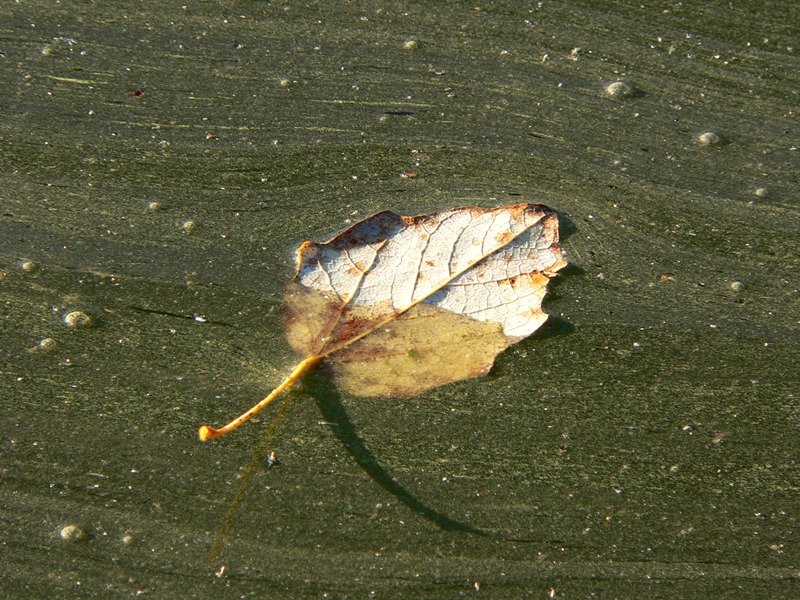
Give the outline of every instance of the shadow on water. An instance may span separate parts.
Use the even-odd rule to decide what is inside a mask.
[[[358,435],[341,401],[341,397],[323,370],[315,369],[307,375],[302,387],[306,392],[311,394],[318,406],[325,420],[332,424],[336,436],[361,468],[378,484],[414,512],[427,519],[445,531],[461,532],[482,535],[489,535],[485,531],[457,521],[431,508],[416,498],[390,475],[380,464]],[[214,567],[222,554],[230,530],[251,482],[289,409],[292,398],[290,394],[280,400],[278,409],[271,419],[270,424],[249,464],[244,470],[233,499],[216,533],[215,538],[206,555],[207,563]]]
[[[427,519],[445,531],[455,531],[488,536],[486,532],[451,518],[425,504],[413,495],[405,488],[384,468],[359,436],[342,403],[340,394],[326,377],[323,369],[310,374],[306,382],[306,388],[312,395],[326,421],[333,424],[332,428],[336,436],[361,468],[369,475],[372,480],[414,512]]]
[[[233,499],[223,520],[218,528],[213,542],[206,555],[206,559],[209,565],[214,565],[222,554],[228,534],[253,478],[267,450],[274,439],[275,435],[286,415],[291,404],[291,395],[282,399],[276,413],[272,418],[270,424],[262,438],[249,464],[243,473]]]

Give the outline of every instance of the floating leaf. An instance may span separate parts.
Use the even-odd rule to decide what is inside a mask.
[[[408,217],[385,211],[362,220],[325,243],[306,242],[300,247],[297,274],[285,291],[287,341],[303,359],[281,385],[251,409],[222,428],[200,427],[200,439],[218,437],[242,424],[291,385],[312,366],[324,360],[331,365],[339,388],[360,396],[411,396],[436,386],[487,373],[498,353],[536,331],[548,318],[540,308],[550,278],[567,264],[558,245],[558,215],[543,205],[523,204],[492,209],[472,207],[452,209],[430,214]]]

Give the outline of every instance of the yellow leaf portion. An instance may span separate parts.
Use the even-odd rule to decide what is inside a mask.
[[[484,374],[490,369],[496,355],[507,347],[509,340],[499,324],[480,321],[426,304],[418,304],[393,320],[381,323],[365,318],[364,323],[370,323],[374,328],[365,336],[328,355],[325,360],[333,368],[337,386],[346,392],[361,396],[410,396],[447,383]],[[318,292],[310,291],[295,284],[286,296],[287,318],[287,338],[294,349],[302,354],[318,340],[320,332],[329,330],[337,311],[328,298]]]

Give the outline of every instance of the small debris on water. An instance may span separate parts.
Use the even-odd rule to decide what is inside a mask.
[[[281,464],[281,461],[277,457],[275,451],[271,451],[267,457],[266,462],[266,467],[270,468]]]

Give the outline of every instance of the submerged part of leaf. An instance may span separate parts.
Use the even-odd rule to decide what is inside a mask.
[[[509,340],[498,323],[483,322],[433,306],[421,303],[390,321],[381,324],[368,335],[326,357],[326,362],[333,368],[337,386],[349,393],[362,396],[410,396],[447,383],[484,374],[489,370],[496,355],[508,346]],[[320,293],[293,283],[288,286],[285,299],[287,310],[287,339],[296,351],[304,355],[320,333],[331,326],[330,320],[341,309]],[[363,323],[378,324],[365,313]]]
[[[558,215],[542,205],[522,204],[492,209],[460,208],[407,218],[385,210],[355,224],[326,243],[305,242],[300,248],[297,278],[288,287],[285,295],[287,340],[303,359],[280,387],[241,417],[220,429],[205,426],[199,431],[202,439],[220,436],[250,418],[311,367],[324,359],[332,365],[342,388],[357,395],[412,395],[439,385],[486,373],[501,350],[536,331],[548,318],[540,308],[550,278],[566,265],[558,244]]]

